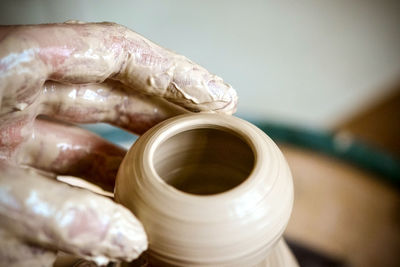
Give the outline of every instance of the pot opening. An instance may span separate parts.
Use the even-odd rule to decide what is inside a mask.
[[[252,149],[249,144],[240,137],[228,129],[201,128],[184,131],[169,138],[160,144],[156,149],[154,154],[153,163],[156,171],[161,178],[168,184],[186,193],[201,195],[208,195],[221,193],[234,188],[247,179],[253,169],[255,161],[255,157]]]

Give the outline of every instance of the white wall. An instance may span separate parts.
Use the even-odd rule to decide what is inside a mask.
[[[222,77],[236,88],[240,96],[239,114],[317,128],[328,128],[336,122],[387,92],[389,84],[400,78],[400,1],[336,1],[332,0],[278,1],[180,1],[176,0],[128,1],[106,1],[92,0],[80,1],[30,0],[24,1],[9,0],[0,2],[0,24],[59,22],[71,19],[90,21],[113,21],[127,26],[162,45],[185,55]]]

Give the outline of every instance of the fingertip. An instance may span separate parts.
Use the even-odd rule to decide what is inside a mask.
[[[121,205],[117,204],[116,210],[112,216],[112,225],[109,231],[111,242],[119,251],[121,253],[120,258],[126,261],[131,261],[139,256],[143,252],[148,249],[148,240],[143,225],[134,216],[131,212]]]
[[[226,83],[218,77],[219,79],[210,80],[208,83],[208,91],[214,95],[215,102],[215,106],[213,110],[218,113],[222,113],[230,115],[236,112],[237,106],[238,98],[237,94],[235,90],[230,84]]]
[[[176,56],[175,59],[177,63],[174,72],[173,77],[166,91],[165,96],[171,101],[193,112],[212,112],[228,114],[233,114],[236,110],[237,102],[238,98],[235,89],[218,76],[211,73],[202,67],[184,57]]]
[[[61,229],[60,232],[66,232],[64,239],[65,245],[63,250],[77,255],[87,260],[93,261],[100,265],[106,264],[110,261],[131,261],[136,258],[147,249],[147,237],[142,225],[128,209],[108,199],[88,193],[85,197],[80,196],[80,201],[72,206],[63,208],[62,219],[59,220]],[[66,220],[67,224],[62,223]]]

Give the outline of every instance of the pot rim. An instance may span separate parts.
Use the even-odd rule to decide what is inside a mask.
[[[255,127],[246,121],[232,116],[220,114],[185,114],[165,121],[155,126],[156,129],[148,140],[143,148],[143,156],[142,165],[144,173],[149,181],[157,192],[161,194],[167,194],[172,198],[176,197],[188,202],[197,202],[202,201],[206,202],[219,200],[236,198],[240,195],[248,194],[255,185],[259,183],[260,177],[265,178],[264,170],[271,167],[268,158],[272,158],[272,153],[276,152],[271,150],[269,145],[267,150],[265,144],[265,134]],[[167,183],[157,172],[154,166],[154,154],[158,147],[164,142],[175,135],[187,131],[197,129],[208,129],[221,130],[235,135],[245,142],[249,146],[253,153],[254,157],[254,162],[253,167],[250,173],[241,183],[234,187],[225,191],[219,193],[207,195],[201,195],[184,192]],[[267,137],[272,144],[274,142]],[[273,175],[274,179],[278,175]]]

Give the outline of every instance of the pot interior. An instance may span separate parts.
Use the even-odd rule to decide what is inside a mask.
[[[153,161],[153,166],[160,177],[168,184],[181,191],[192,194],[203,195],[208,195],[221,193],[234,188],[246,180],[249,176],[254,166],[255,160],[255,156],[251,147],[243,138],[231,130],[222,128],[197,128],[178,133],[162,142],[155,150]]]

